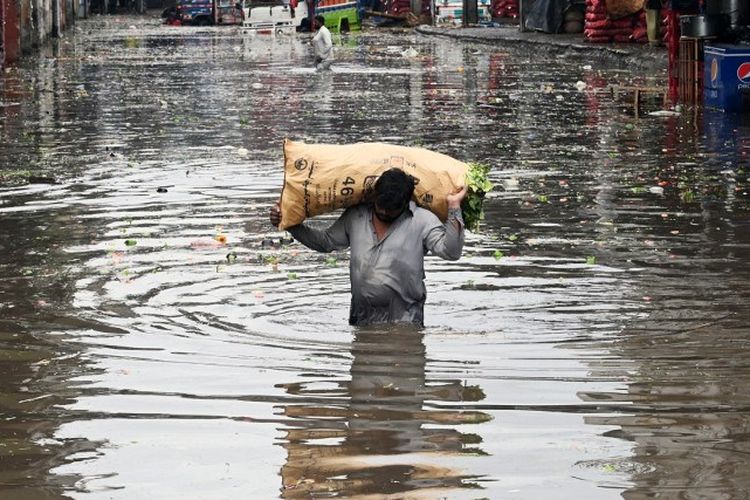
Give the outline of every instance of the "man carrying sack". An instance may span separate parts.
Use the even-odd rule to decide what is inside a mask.
[[[384,323],[409,323],[422,327],[426,294],[424,282],[424,256],[429,251],[445,260],[459,260],[464,242],[464,225],[460,205],[466,194],[466,187],[462,185],[439,202],[447,204],[447,217],[444,223],[431,211],[420,207],[414,202],[415,179],[399,168],[390,168],[379,175],[367,197],[345,210],[335,223],[326,229],[316,229],[301,223],[285,228],[302,244],[316,251],[325,252],[350,248],[350,263],[351,299],[349,324],[359,326]],[[271,208],[270,221],[277,228],[283,220],[280,204]],[[310,175],[315,170],[311,164]]]

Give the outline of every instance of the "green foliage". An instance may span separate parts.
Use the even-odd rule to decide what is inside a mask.
[[[462,212],[464,221],[467,229],[473,231],[478,231],[480,221],[484,219],[483,205],[484,197],[494,186],[487,178],[490,168],[487,164],[469,163],[469,169],[466,175],[466,180],[467,194],[462,203]]]

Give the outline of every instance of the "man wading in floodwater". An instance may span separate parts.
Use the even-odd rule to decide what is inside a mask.
[[[325,70],[329,69],[333,61],[333,50],[331,34],[325,24],[324,16],[318,15],[314,19],[314,25],[316,29],[316,33],[312,39],[312,43],[315,59],[316,70]]]
[[[447,195],[448,219],[442,224],[435,214],[416,205],[412,200],[415,184],[413,178],[399,169],[393,168],[383,173],[375,183],[371,201],[348,208],[333,225],[323,230],[315,229],[302,224],[288,228],[293,237],[309,248],[321,252],[329,252],[350,247],[350,261],[351,301],[349,323],[358,326],[385,323],[410,323],[423,327],[426,290],[424,283],[424,256],[429,251],[445,260],[459,260],[464,240],[464,224],[460,207],[467,190],[463,186],[455,193]],[[270,218],[272,224],[277,227],[282,220],[278,204],[271,209]]]

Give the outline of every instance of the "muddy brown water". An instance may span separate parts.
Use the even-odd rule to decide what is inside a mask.
[[[648,95],[636,114],[628,87],[664,85],[664,76],[506,47],[474,45],[398,32],[371,31],[337,40],[334,71],[313,73],[304,37],[243,36],[234,28],[174,28],[160,26],[157,18],[98,17],[80,23],[57,44],[0,76],[0,423],[0,497],[14,499],[79,498],[305,498],[309,497],[470,498],[746,498],[750,495],[748,431],[750,369],[748,319],[748,128],[742,120],[712,112],[653,117],[661,98]],[[469,236],[462,260],[453,263],[428,258],[426,329],[353,329],[346,324],[348,289],[346,252],[326,256],[280,240],[265,216],[281,185],[281,140],[286,137],[322,142],[385,141],[428,147],[466,160],[489,163],[497,189],[487,201],[483,231]]]

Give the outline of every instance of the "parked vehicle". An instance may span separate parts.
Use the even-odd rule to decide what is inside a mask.
[[[357,31],[361,28],[360,22],[359,7],[357,0],[318,0],[315,9],[315,15],[324,15],[326,27],[336,32]]]
[[[242,12],[242,32],[252,31],[270,33],[277,33],[285,31],[294,32],[300,26],[307,15],[307,3],[303,1],[293,7],[290,2],[282,0],[244,0],[241,6]]]
[[[243,0],[242,9],[243,19],[242,23],[243,31],[271,32],[276,33],[284,31],[310,31],[309,14],[309,4],[304,0],[298,2],[294,0]],[[342,32],[360,29],[360,24],[357,0],[319,0],[315,3],[314,15],[324,15],[326,22],[326,26],[333,31]]]
[[[162,16],[167,24],[180,25],[193,25],[202,26],[220,24],[241,24],[243,31],[272,32],[289,31],[309,31],[309,5],[306,1],[286,0],[219,0],[176,0],[176,7],[165,10]],[[326,20],[326,26],[333,31],[340,32],[360,30],[360,20],[357,0],[310,0],[315,2],[314,15],[323,15]]]
[[[241,9],[235,4],[234,0],[176,0],[176,5],[174,11],[166,15],[166,22],[170,24],[182,24],[204,26],[218,24],[240,24],[242,21],[242,16]]]

